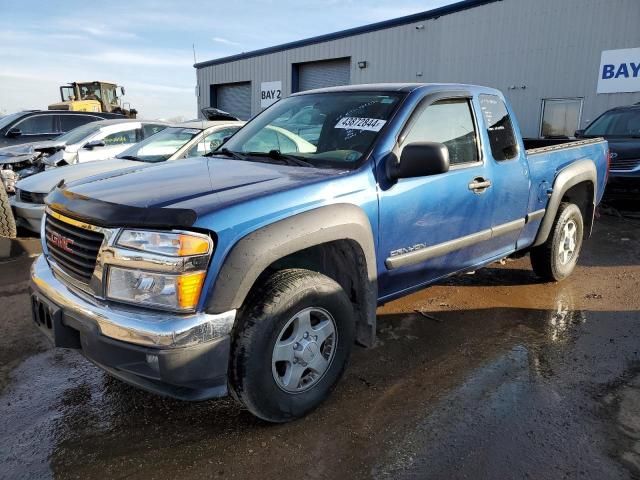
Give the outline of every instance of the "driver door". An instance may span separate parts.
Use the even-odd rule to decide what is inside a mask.
[[[396,296],[440,277],[472,266],[487,256],[491,246],[481,240],[491,228],[491,211],[494,192],[492,188],[472,188],[490,177],[491,166],[482,156],[471,96],[459,93],[452,97],[435,96],[428,97],[417,107],[410,121],[408,133],[401,139],[400,152],[405,145],[416,142],[436,142],[445,144],[449,150],[450,168],[448,172],[431,176],[399,179],[395,184],[380,189],[380,233],[379,288],[381,298]]]

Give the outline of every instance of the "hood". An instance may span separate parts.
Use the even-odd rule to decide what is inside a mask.
[[[133,207],[137,209],[155,209],[169,207],[193,211],[198,217],[227,205],[316,182],[343,173],[337,170],[323,169],[215,158],[195,158],[173,162],[167,162],[148,169],[134,169],[114,175],[108,174],[62,188],[68,198],[83,199],[84,203],[106,204]],[[73,205],[69,204],[64,207],[69,212],[73,212]],[[109,219],[103,219],[107,224]]]
[[[111,159],[109,160],[96,161],[54,168],[45,171],[29,177],[22,180],[17,183],[16,187],[25,191],[37,193],[48,193],[58,184],[63,180],[67,185],[73,182],[92,179],[96,175],[103,174],[117,170],[121,170],[140,166],[142,162],[120,159]]]
[[[611,137],[607,139],[609,146],[610,152],[616,154],[612,161],[618,160],[635,159],[640,159],[640,138],[619,138]]]
[[[0,148],[0,163],[6,164],[23,162],[23,161],[32,159],[43,151],[49,150],[54,151],[64,147],[66,143],[53,140],[47,141],[25,143],[17,145]]]

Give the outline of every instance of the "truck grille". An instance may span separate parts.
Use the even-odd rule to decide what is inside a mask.
[[[46,234],[46,244],[51,257],[66,274],[80,281],[89,283],[96,265],[98,253],[104,238],[103,234],[72,225],[46,214],[45,226]]]
[[[618,171],[629,171],[634,169],[640,165],[640,159],[620,159],[616,158],[611,160],[610,169]]]
[[[19,193],[19,198],[22,202],[29,203],[40,204],[44,204],[44,199],[46,196],[46,194],[37,193],[20,190]]]

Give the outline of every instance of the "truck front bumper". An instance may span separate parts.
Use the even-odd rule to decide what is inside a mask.
[[[216,315],[201,313],[185,315],[136,309],[128,309],[100,302],[69,287],[55,276],[42,254],[34,263],[31,270],[31,295],[33,319],[40,330],[51,339],[56,347],[80,349],[85,357],[115,377],[148,391],[185,400],[202,400],[224,396],[227,392],[227,371],[230,353],[230,333],[236,314],[235,310]]]

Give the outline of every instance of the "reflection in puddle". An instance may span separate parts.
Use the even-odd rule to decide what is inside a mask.
[[[577,326],[586,323],[586,314],[581,310],[575,310],[573,299],[570,295],[562,295],[556,301],[555,310],[550,311],[547,328],[548,333],[548,338],[555,343],[562,343],[567,342],[570,337],[571,331]]]

